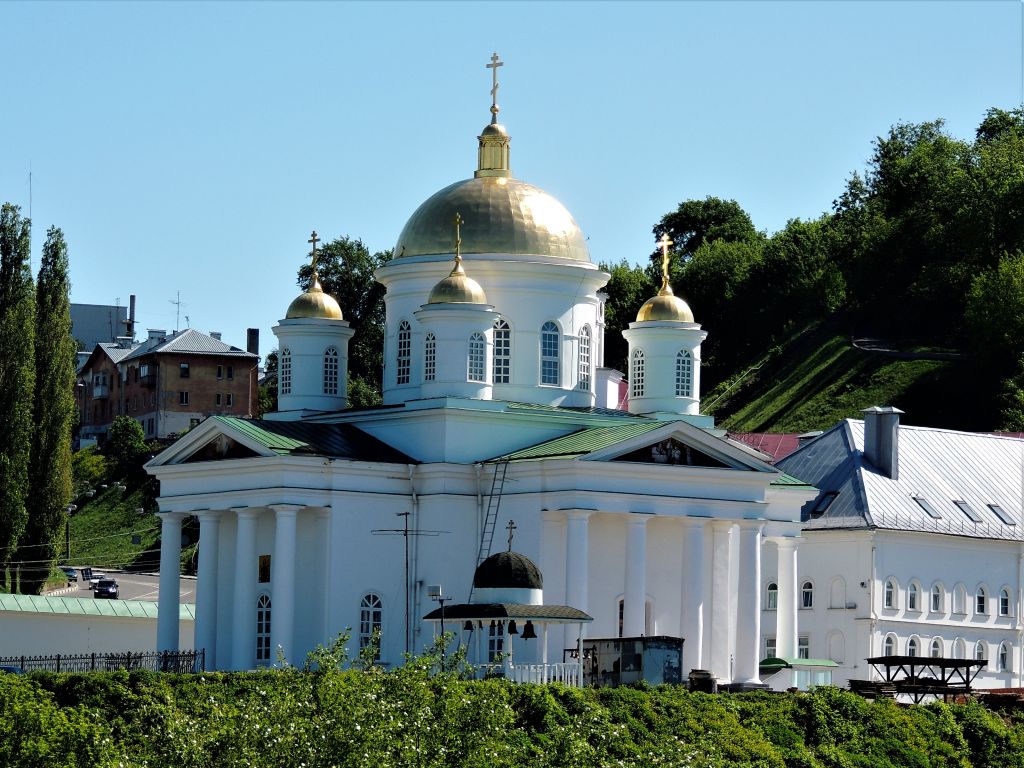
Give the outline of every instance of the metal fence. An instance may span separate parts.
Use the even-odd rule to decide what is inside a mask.
[[[94,653],[88,654],[37,656],[16,656],[0,657],[0,667],[10,671],[29,672],[39,670],[70,673],[81,672],[143,669],[162,672],[189,673],[205,671],[205,649],[192,651],[170,652],[131,652],[100,654]]]

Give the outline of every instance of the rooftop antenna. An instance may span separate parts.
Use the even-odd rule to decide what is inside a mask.
[[[180,300],[180,289],[176,293],[176,300],[167,300],[176,306],[176,313],[175,332],[178,331],[180,324],[180,315],[182,306],[186,306],[188,305]]]

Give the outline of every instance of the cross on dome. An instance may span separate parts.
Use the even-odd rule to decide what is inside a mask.
[[[662,285],[659,293],[671,292],[669,273],[669,266],[670,260],[668,248],[674,244],[665,232],[657,243],[661,246],[662,252]]]
[[[499,109],[496,102],[499,85],[497,75],[497,69],[505,64],[499,60],[498,54],[494,52],[491,58],[491,63],[484,66],[492,71],[492,87],[491,91],[492,99],[492,104],[491,108],[492,116],[492,123],[496,122]]]
[[[461,241],[461,225],[463,221],[460,213],[456,212],[453,222],[455,226],[455,265],[451,274],[453,275],[462,272]]]
[[[313,282],[316,282],[318,278],[317,269],[317,244],[320,240],[316,231],[313,229],[310,239],[306,241],[312,244],[312,261],[311,265],[312,269]]]
[[[514,534],[513,532],[517,529],[517,525],[515,523],[511,518],[505,528],[508,530],[508,551],[511,552],[512,550],[512,543]]]

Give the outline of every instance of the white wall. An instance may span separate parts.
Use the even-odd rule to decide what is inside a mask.
[[[0,635],[0,655],[5,656],[101,653],[116,652],[151,652],[155,651],[156,619],[61,614],[14,611],[0,612],[0,624],[4,628]],[[183,619],[179,622],[179,647],[184,650],[192,650],[194,621]]]

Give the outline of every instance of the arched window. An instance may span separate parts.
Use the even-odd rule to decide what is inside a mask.
[[[956,638],[953,644],[953,654],[955,659],[964,659],[966,656],[966,646],[965,641],[961,638]]]
[[[908,588],[907,599],[907,610],[912,611],[916,611],[920,610],[920,587],[915,582],[911,582]]]
[[[845,582],[842,577],[837,577],[832,580],[830,588],[830,594],[829,607],[835,609],[846,609],[846,591]]]
[[[470,336],[468,344],[467,373],[467,380],[473,382],[485,382],[486,343],[483,334],[476,332]]]
[[[282,395],[290,395],[292,387],[292,366],[290,349],[285,348],[280,351],[279,368],[279,393]]]
[[[943,646],[941,638],[934,638],[931,644],[931,652],[930,654],[932,658],[941,658],[943,653]]]
[[[382,623],[383,609],[382,602],[379,596],[373,593],[368,593],[362,596],[360,607],[359,644],[360,652],[368,647],[374,640],[374,634],[382,632]],[[380,655],[380,646],[378,641],[374,658],[379,661]]]
[[[632,353],[630,378],[631,392],[631,397],[636,398],[644,397],[645,385],[645,362],[644,353],[642,349],[637,349]]]
[[[324,352],[323,369],[323,393],[326,395],[338,395],[339,371],[338,353],[336,348],[330,347]]]
[[[765,606],[766,610],[777,610],[778,586],[774,581],[767,584],[766,595],[766,599]]]
[[[686,349],[682,349],[677,353],[676,362],[675,385],[675,393],[676,397],[693,397],[693,358],[691,352]]]
[[[541,355],[541,369],[540,384],[545,385],[559,385],[559,333],[558,328],[554,322],[548,321],[543,324],[541,331],[540,347]]]
[[[966,588],[962,583],[955,586],[953,594],[953,612],[959,614],[966,614]]]
[[[987,661],[987,650],[984,641],[979,640],[975,645],[974,656],[975,660],[980,661]]]
[[[411,338],[411,329],[410,325],[407,321],[403,320],[400,324],[398,332],[397,345],[396,368],[396,383],[399,385],[409,384],[410,380]]]
[[[918,639],[913,637],[908,640],[907,649],[907,655],[910,656],[915,657],[919,655],[919,643]]]
[[[271,625],[271,601],[269,595],[263,594],[258,598],[257,607],[256,652],[256,663],[265,663],[270,661]]]
[[[975,612],[979,615],[984,615],[988,613],[987,600],[987,593],[984,586],[979,586],[976,595]]]
[[[999,616],[1010,616],[1010,594],[1007,588],[1000,589],[999,600]]]
[[[886,656],[895,656],[896,644],[895,636],[889,635],[885,637],[883,655]]]
[[[943,608],[943,587],[939,584],[934,584],[931,590],[930,597],[930,608],[932,612],[941,612]]]
[[[590,391],[591,385],[591,333],[589,325],[584,325],[581,330],[579,339],[578,378],[578,390]]]
[[[807,609],[813,608],[813,584],[809,581],[805,581],[802,586],[801,591],[801,607]]]
[[[493,326],[493,337],[494,341],[493,352],[493,384],[510,384],[511,350],[511,332],[509,324],[503,319],[498,319]]]
[[[896,593],[897,591],[894,579],[889,579],[885,582],[884,591],[884,608],[896,608]]]
[[[997,670],[1000,672],[1006,672],[1010,671],[1010,648],[1008,643],[1004,642],[999,645],[997,660]]]
[[[433,381],[436,376],[436,337],[431,331],[426,334],[424,345],[424,381]]]

